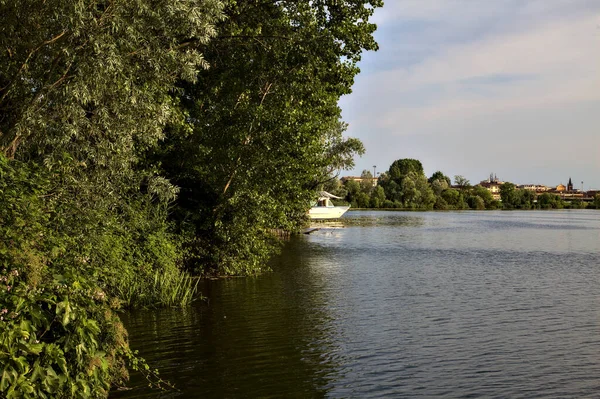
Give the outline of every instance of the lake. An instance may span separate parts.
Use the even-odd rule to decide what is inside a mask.
[[[600,210],[563,211],[401,212],[353,211],[345,215],[340,224],[326,225],[312,234],[293,237],[273,263],[273,272],[257,277],[201,282],[201,289],[207,300],[186,309],[167,309],[126,313],[121,316],[129,331],[131,345],[179,389],[161,394],[147,389],[140,375],[132,375],[131,390],[110,395],[116,398],[176,397],[181,398],[307,398],[311,397],[356,398],[443,397],[454,398],[534,398],[597,397],[600,393]]]

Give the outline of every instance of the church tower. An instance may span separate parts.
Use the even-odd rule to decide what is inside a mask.
[[[572,192],[573,190],[573,186],[571,178],[570,177],[568,183],[567,188],[567,192]]]

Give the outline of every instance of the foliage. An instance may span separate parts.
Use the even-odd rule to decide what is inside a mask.
[[[43,169],[28,166],[16,161],[10,162],[0,155],[0,271],[0,354],[1,362],[0,391],[4,397],[105,397],[111,384],[122,382],[128,376],[124,366],[130,352],[126,340],[126,333],[112,308],[119,302],[111,301],[93,278],[85,277],[79,273],[84,260],[72,253],[66,253],[64,245],[69,240],[48,227],[53,217],[53,211],[44,200],[51,179]]]
[[[454,178],[455,185],[461,190],[463,190],[467,189],[471,187],[469,180],[460,175],[455,175]]]
[[[466,201],[470,209],[481,210],[485,209],[485,204],[484,199],[477,195],[472,195],[468,197]]]
[[[534,207],[534,203],[536,199],[536,194],[529,190],[520,190],[516,188],[514,184],[510,183],[505,183],[500,186],[500,194],[502,202],[504,209],[530,209]]]
[[[266,261],[275,249],[271,233],[273,229],[297,230],[305,221],[306,212],[321,186],[329,181],[334,170],[352,167],[352,155],[365,151],[357,139],[343,139],[342,134],[346,127],[340,120],[339,97],[350,92],[362,50],[378,49],[372,36],[375,26],[368,21],[375,8],[383,4],[378,0],[353,0],[341,2],[288,1],[243,2],[227,1],[225,11],[227,18],[217,26],[218,38],[207,45],[204,54],[212,68],[199,73],[197,83],[181,85],[179,98],[186,121],[170,127],[165,145],[149,158],[166,177],[181,189],[172,217],[179,229],[191,238],[185,246],[189,254],[188,267],[196,272],[212,274],[253,274],[266,269]]]
[[[432,184],[437,180],[438,181],[442,184],[445,183],[446,187],[444,188],[447,188],[451,186],[451,181],[449,177],[445,175],[440,171],[435,171],[432,175],[428,180],[429,183]]]
[[[580,199],[576,198],[577,199],[574,199],[570,202],[569,207],[571,209],[582,209],[586,208],[586,204]]]
[[[400,159],[393,162],[388,171],[380,176],[379,184],[384,190],[386,197],[394,201],[401,202],[405,208],[428,208],[433,206],[435,198],[424,174],[423,167],[420,161],[413,159]]]
[[[217,0],[207,0],[200,3],[191,0],[159,1],[138,0],[126,2],[53,0],[1,1],[0,14],[4,16],[0,45],[3,49],[0,65],[0,150],[12,158],[22,145],[57,162],[51,156],[61,154],[56,150],[67,151],[85,161],[88,166],[112,166],[116,169],[132,159],[135,150],[155,142],[162,136],[162,125],[176,114],[167,92],[179,77],[193,80],[197,69],[206,66],[201,53],[192,46],[181,46],[189,38],[205,43],[215,33],[213,25],[221,16],[221,3]]]
[[[368,170],[364,170],[361,174],[361,183],[360,181],[361,191],[362,191],[369,195],[370,195],[373,190],[374,186],[373,185],[373,177],[372,173]]]
[[[15,2],[0,1],[0,13],[3,17],[0,60],[0,255],[2,287],[0,294],[0,354],[3,358],[0,383],[2,397],[106,397],[109,388],[127,378],[126,365],[147,368],[127,347],[126,333],[114,312],[120,305],[116,284],[143,278],[149,288],[156,273],[180,275],[181,246],[167,221],[168,207],[178,189],[144,162],[144,153],[162,140],[166,123],[184,120],[171,93],[177,80],[195,80],[197,71],[207,65],[197,44],[204,44],[215,34],[214,25],[222,16],[220,0],[134,1],[130,2],[42,0]],[[181,285],[153,283],[164,297]]]
[[[538,206],[542,209],[561,209],[565,206],[562,200],[558,195],[547,193],[543,193],[538,196],[537,200]]]
[[[386,199],[384,189],[380,186],[378,186],[374,188],[374,189],[371,196],[371,201],[370,205],[372,208],[376,208],[383,207],[384,204]]]
[[[356,208],[361,206],[358,206],[358,199],[361,192],[361,186],[357,181],[353,180],[347,180],[344,184],[345,189],[347,193],[346,200],[350,203],[352,207]]]
[[[429,183],[430,184],[434,194],[438,197],[440,196],[443,191],[449,188],[450,188],[450,184],[444,179],[436,179]]]
[[[493,197],[491,192],[484,187],[477,185],[472,188],[471,193],[472,195],[480,197],[483,201],[486,209],[495,209],[496,205]]]
[[[57,275],[33,287],[30,281],[20,279],[19,269],[5,270],[0,298],[2,318],[0,324],[0,356],[2,360],[2,375],[0,381],[0,390],[6,398],[15,397],[105,397],[113,383],[123,382],[127,375],[125,364],[129,351],[126,340],[126,333],[118,318],[108,304],[104,293],[84,279]]]
[[[198,280],[181,271],[177,270],[167,272],[156,270],[152,276],[138,276],[117,281],[112,288],[115,296],[121,301],[123,305],[130,307],[184,307],[190,305],[197,297],[198,292],[197,288]]]

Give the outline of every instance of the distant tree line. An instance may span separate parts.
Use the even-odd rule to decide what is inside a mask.
[[[439,210],[530,209],[557,209],[570,208],[574,209],[591,208],[600,209],[600,195],[591,203],[586,203],[577,198],[567,202],[558,195],[550,193],[537,194],[533,191],[517,188],[513,183],[505,182],[500,187],[500,200],[496,200],[488,189],[479,185],[472,185],[465,177],[458,175],[454,176],[454,184],[442,171],[437,171],[427,178],[420,160],[412,159],[400,159],[393,162],[385,173],[381,174],[377,180],[377,185],[373,186],[373,174],[367,170],[362,171],[360,182],[350,179],[343,182],[331,182],[327,188],[341,196],[355,208],[411,209],[416,210]]]

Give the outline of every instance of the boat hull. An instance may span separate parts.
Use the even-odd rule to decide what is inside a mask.
[[[350,207],[346,206],[322,207],[317,206],[313,207],[309,210],[309,216],[311,220],[319,220],[336,219],[340,218],[343,214],[347,212]]]

